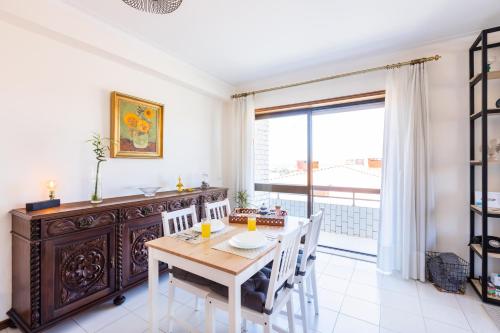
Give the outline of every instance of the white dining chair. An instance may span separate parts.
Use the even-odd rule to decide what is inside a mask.
[[[228,216],[231,213],[229,199],[226,199],[221,201],[215,202],[209,202],[205,203],[205,209],[206,217],[210,219],[221,219]]]
[[[196,330],[190,324],[182,321],[172,316],[172,310],[176,288],[180,288],[195,295],[195,310],[198,310],[198,304],[200,299],[205,300],[209,292],[209,289],[199,285],[175,277],[174,274],[170,274],[168,292],[168,301],[167,316],[169,333],[172,332],[173,321],[175,321],[187,330],[191,332]],[[162,212],[162,218],[164,234],[167,235],[172,235],[190,228],[196,224],[199,223],[196,211],[196,206],[193,205],[188,208],[178,210],[170,212]]]
[[[298,229],[285,235],[280,235],[277,240],[278,243],[274,251],[274,258],[263,312],[259,312],[242,305],[242,313],[243,325],[246,325],[246,320],[262,325],[264,329],[264,333],[270,333],[273,329],[281,333],[289,332],[294,333],[294,328],[293,299],[292,295],[294,278],[300,242],[301,228]],[[207,313],[205,319],[207,321],[206,332],[212,333],[214,329],[214,313],[216,308],[223,310],[228,311],[228,299],[218,294],[211,292],[207,298],[208,304],[206,308]],[[286,303],[288,322],[288,330],[284,329],[273,324],[276,318]]]
[[[317,316],[319,313],[318,298],[316,277],[315,258],[323,217],[324,210],[323,209],[310,216],[310,222],[303,228],[307,228],[305,236],[305,240],[300,259],[300,264],[295,277],[295,283],[297,283],[299,296],[303,329],[304,333],[309,332],[307,327],[308,323],[307,315],[306,302],[307,300],[312,298],[314,303],[315,313]],[[310,288],[311,292],[307,292],[304,285],[305,281]]]
[[[171,235],[188,229],[198,223],[199,223],[196,210],[196,205],[189,206],[191,207],[169,212],[167,211],[162,212],[162,221],[163,225],[164,235]]]

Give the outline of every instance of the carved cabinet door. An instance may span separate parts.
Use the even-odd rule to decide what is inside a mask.
[[[43,255],[41,284],[42,292],[42,321],[45,322],[85,305],[114,292],[115,282],[115,236],[114,225],[101,228],[91,229],[78,233],[51,239],[44,241],[42,247]]]
[[[144,218],[127,221],[123,226],[123,261],[122,274],[123,278],[121,282],[123,287],[142,280],[147,277],[148,263],[148,251],[145,243],[149,241],[163,236],[162,227],[162,222],[161,215],[155,215]],[[160,265],[160,269],[166,268],[166,265]]]

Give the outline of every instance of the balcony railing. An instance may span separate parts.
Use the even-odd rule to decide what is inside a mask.
[[[322,190],[325,195],[320,197],[316,196],[314,198],[303,193],[303,188],[293,186],[281,185],[272,188],[266,184],[266,186],[259,186],[255,188],[261,190],[266,189],[269,191],[263,191],[256,195],[257,206],[264,202],[269,207],[280,205],[282,209],[288,211],[290,215],[302,217],[308,217],[311,212],[307,212],[307,206],[313,198],[313,203],[312,212],[323,209],[325,213],[321,229],[322,233],[332,233],[372,239],[377,239],[380,218],[379,199],[369,199],[368,196],[376,197],[380,194],[380,189],[364,188],[330,187],[316,187],[316,190]],[[269,192],[270,189],[285,191],[286,192]],[[377,201],[375,202],[365,202],[367,201]],[[368,197],[361,197],[364,195]]]
[[[380,188],[367,188],[349,187],[327,186],[314,185],[314,186],[280,184],[255,183],[255,191],[293,194],[302,194],[306,195],[310,194],[315,197],[344,200],[350,200],[352,206],[356,206],[356,201],[375,202],[380,202]],[[378,195],[378,197],[358,197],[363,194],[366,195]],[[348,193],[348,196],[344,196],[332,194],[333,193]]]
[[[363,188],[347,187],[325,186],[313,186],[313,196],[315,197],[337,199],[341,199],[343,200],[350,199],[352,203],[351,206],[357,206],[356,203],[357,200],[361,201],[370,202],[380,202],[380,189],[374,188]],[[332,194],[332,192],[341,193],[348,193],[350,197],[346,197]],[[374,198],[370,197],[360,197],[356,195],[360,195],[361,194],[376,195],[379,196]]]

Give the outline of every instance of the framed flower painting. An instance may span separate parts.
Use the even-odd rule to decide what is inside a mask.
[[[111,97],[111,157],[138,158],[163,158],[163,116],[164,108],[162,104],[142,99],[117,92],[112,92]]]

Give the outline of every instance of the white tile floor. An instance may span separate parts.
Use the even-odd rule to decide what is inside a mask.
[[[405,281],[396,277],[382,276],[376,273],[375,264],[326,254],[318,254],[317,267],[319,275],[318,280],[320,307],[320,316],[312,316],[312,304],[308,304],[310,313],[310,332],[319,333],[369,333],[373,332],[386,333],[419,333],[424,332],[433,333],[464,332],[487,333],[500,332],[486,313],[474,292],[469,288],[465,295],[455,295],[438,292],[432,285],[413,281]],[[115,306],[110,302],[103,304],[70,319],[49,330],[52,333],[85,333],[95,332],[142,333],[148,331],[147,285],[142,285],[126,293],[127,301],[121,306]],[[194,299],[190,294],[180,291],[176,293],[175,314],[177,318],[185,318],[202,330],[203,324],[203,311],[194,311]],[[222,311],[216,314],[216,328],[218,333],[227,332],[227,317]],[[160,305],[166,312],[167,298],[167,282],[168,278],[165,274],[161,279],[160,285],[162,290]],[[250,324],[248,328],[249,333],[262,332],[261,327]],[[282,315],[278,324],[283,327],[287,327],[286,317]],[[296,332],[302,332],[300,320],[296,320]],[[166,322],[164,317],[159,328],[166,332]],[[174,326],[174,332],[185,332],[180,328]],[[295,299],[295,307],[299,310],[299,301]],[[7,329],[6,333],[12,333],[20,331]]]

